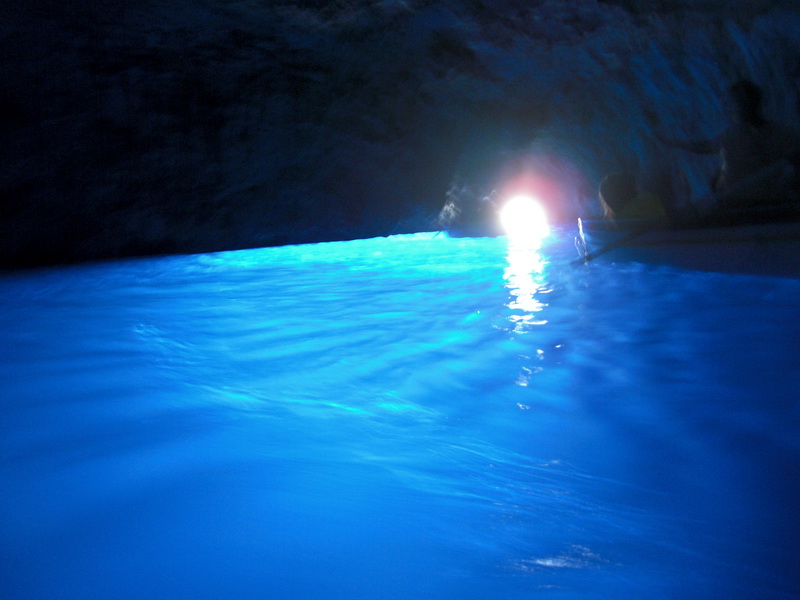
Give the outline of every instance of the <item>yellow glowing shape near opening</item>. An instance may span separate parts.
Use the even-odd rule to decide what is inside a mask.
[[[540,204],[532,198],[527,196],[517,196],[510,199],[503,207],[500,213],[500,221],[509,238],[516,240],[524,240],[530,242],[539,242],[550,233],[546,215]]]

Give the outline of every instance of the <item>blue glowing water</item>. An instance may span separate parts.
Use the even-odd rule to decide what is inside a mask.
[[[115,263],[7,276],[0,280],[0,596],[17,599],[115,598],[440,599],[796,598],[800,588],[795,568],[800,546],[800,407],[800,280],[707,274],[630,264],[569,265],[575,253],[569,232],[559,232],[538,252],[509,250],[505,239],[451,239],[433,234]]]

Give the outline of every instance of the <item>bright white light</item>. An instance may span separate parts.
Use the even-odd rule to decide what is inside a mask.
[[[546,215],[540,204],[532,198],[527,196],[517,196],[510,199],[502,208],[500,214],[501,223],[510,240],[532,243],[539,242],[550,233]]]
[[[508,267],[505,272],[505,278],[512,297],[508,307],[515,312],[510,317],[516,332],[523,333],[532,327],[548,323],[538,314],[546,306],[540,297],[547,291],[544,287],[543,278],[545,263],[541,255],[540,250],[543,240],[550,232],[545,213],[540,204],[532,198],[525,196],[518,196],[509,200],[501,209],[500,218],[508,238]]]

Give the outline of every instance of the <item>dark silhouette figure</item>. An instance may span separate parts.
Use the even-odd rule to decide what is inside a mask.
[[[598,198],[605,219],[614,222],[621,220],[636,219],[665,219],[668,215],[661,199],[655,194],[643,188],[632,173],[618,172],[604,177],[599,186],[598,193]]]

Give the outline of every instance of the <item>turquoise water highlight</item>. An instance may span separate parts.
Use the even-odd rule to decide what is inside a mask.
[[[800,434],[800,281],[699,273],[627,263],[573,267],[572,231],[553,235],[540,251],[513,251],[504,239],[451,239],[433,234],[93,265],[4,277],[0,282],[0,437],[0,588],[8,598],[621,598],[793,598],[800,590],[797,574]]]

